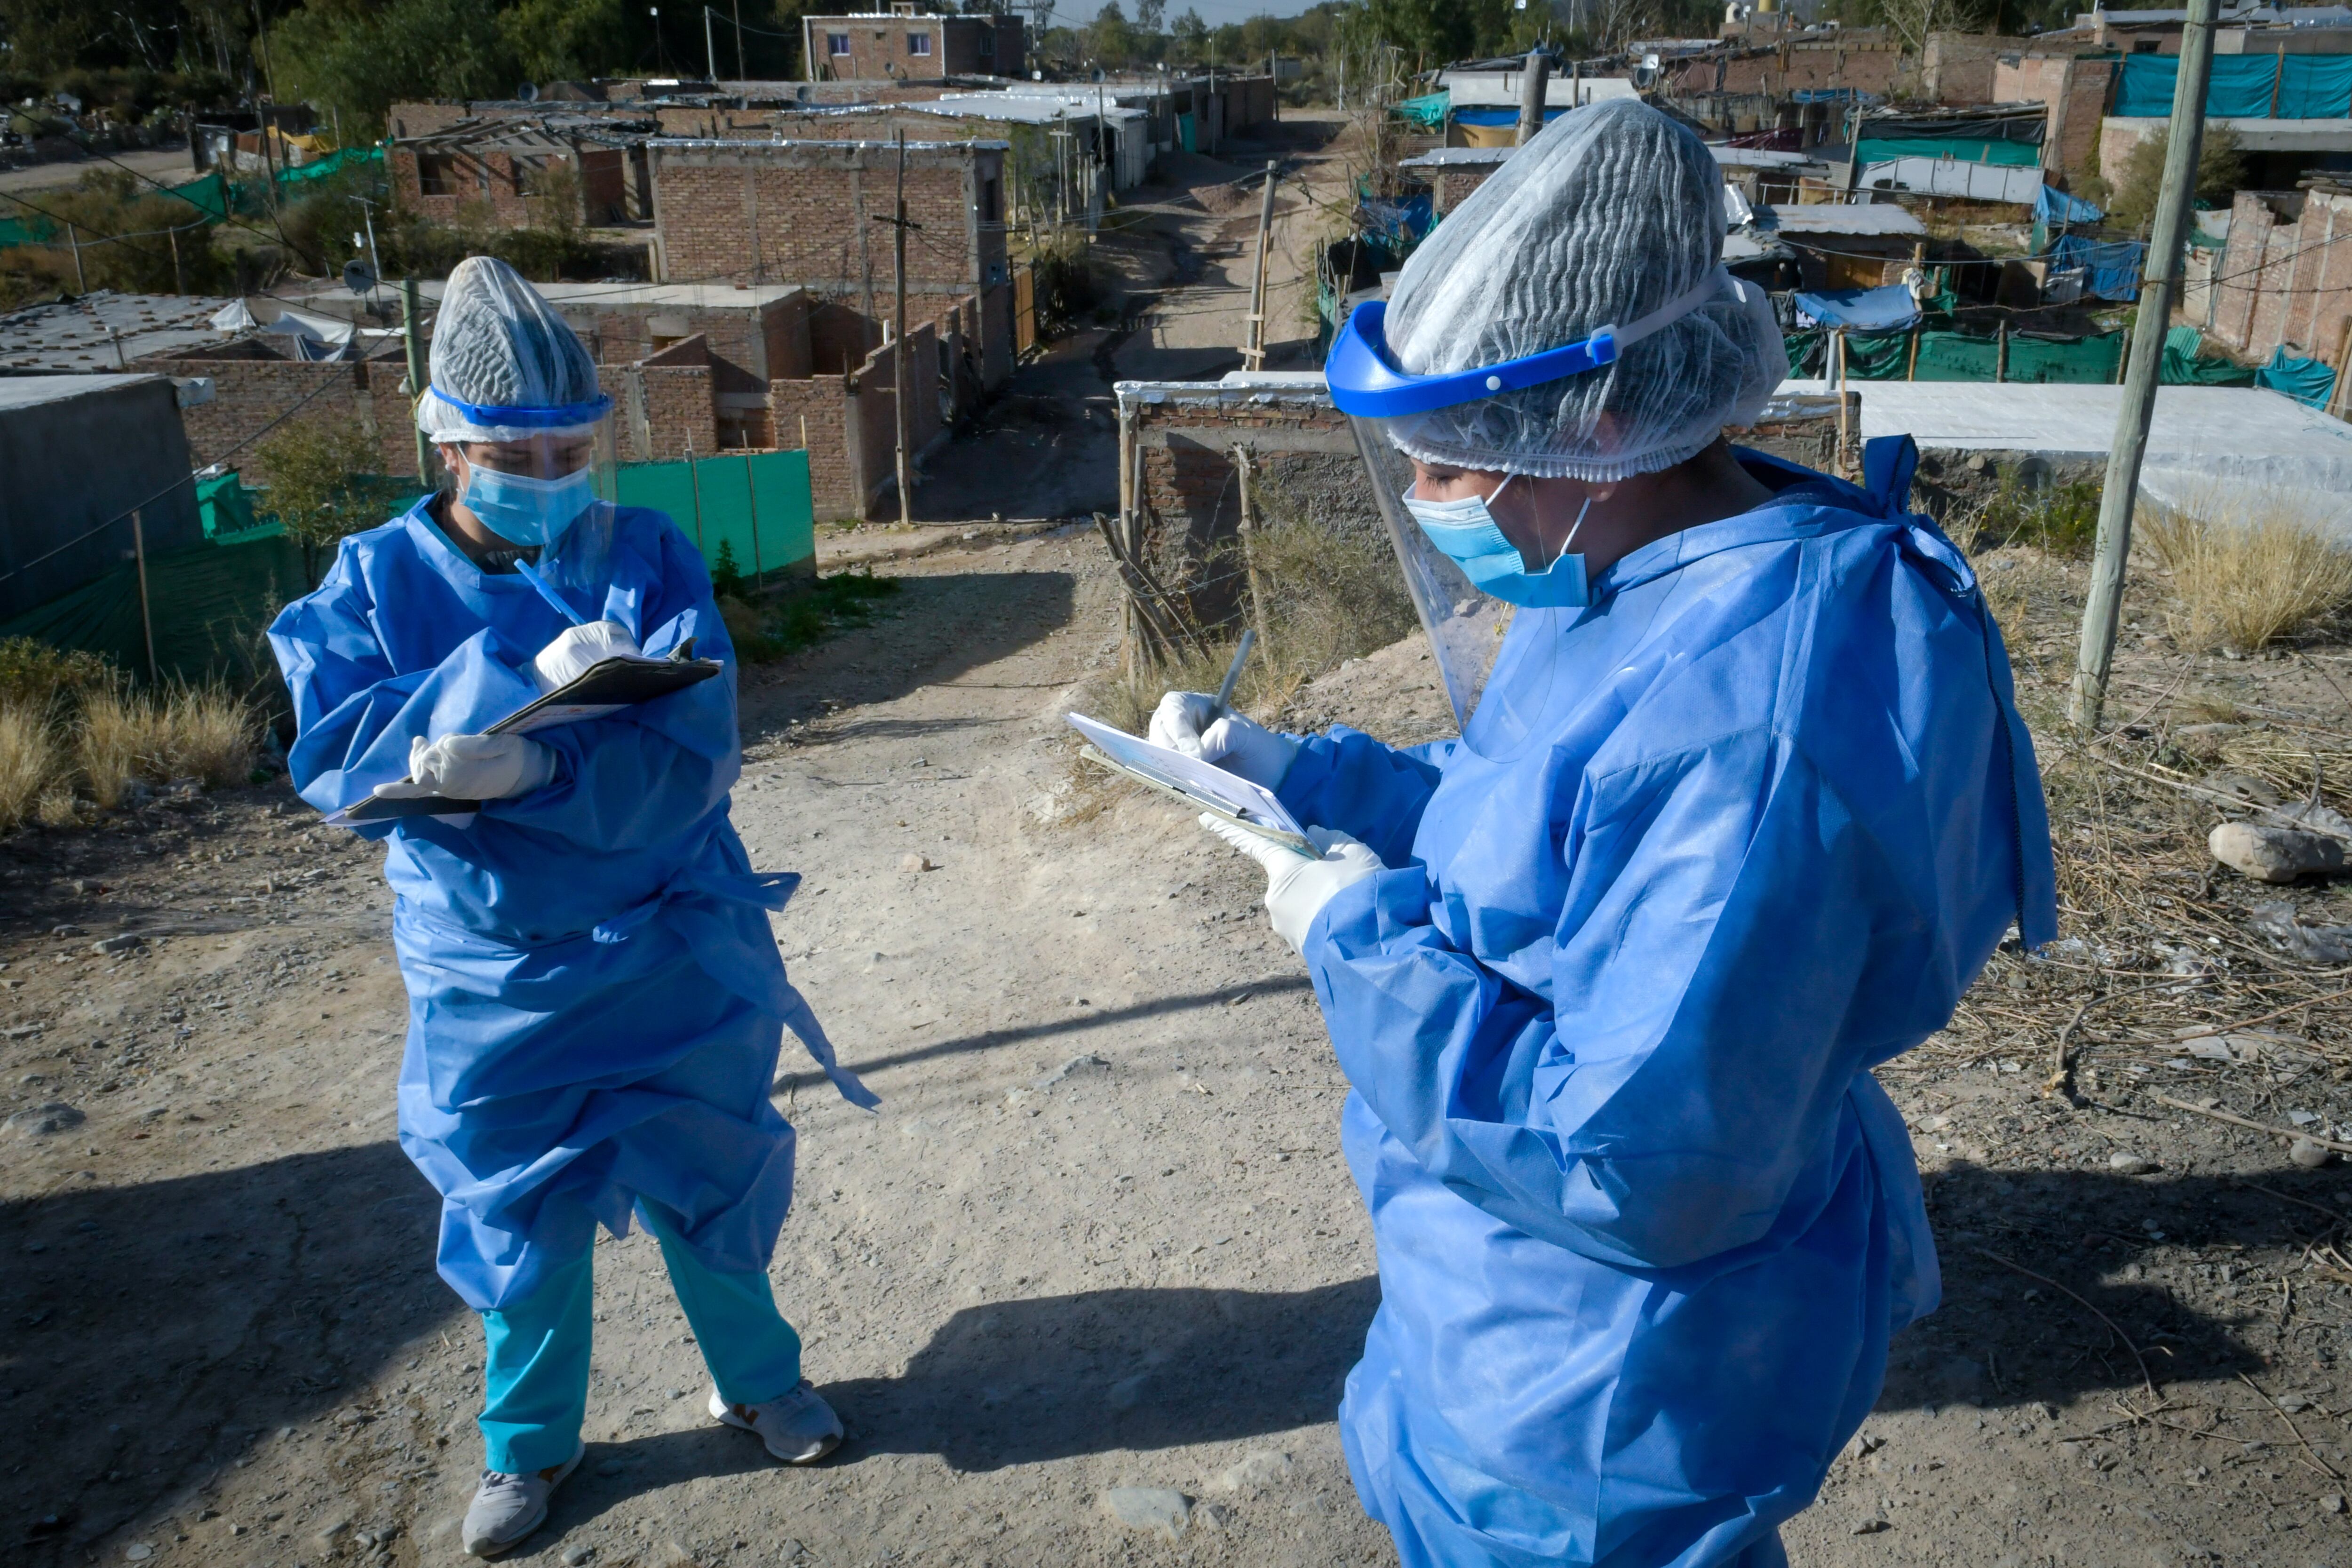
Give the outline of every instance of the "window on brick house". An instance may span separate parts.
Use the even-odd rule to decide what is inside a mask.
[[[510,181],[514,194],[520,196],[534,196],[543,194],[546,188],[546,174],[551,160],[546,156],[517,153],[510,157]]]
[[[454,195],[457,192],[456,156],[446,153],[419,153],[416,159],[420,194],[428,196]]]
[[[928,32],[908,34],[908,51],[910,57],[929,57],[932,52],[932,38]]]
[[[2161,53],[2161,41],[2154,39],[2134,40],[2132,51],[2136,54],[2150,55]]]
[[[826,34],[828,52],[834,57],[845,57],[851,53],[851,35],[845,33],[830,33]]]

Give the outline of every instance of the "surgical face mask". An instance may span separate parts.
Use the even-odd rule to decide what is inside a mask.
[[[1489,502],[1502,493],[1513,476],[1508,476],[1491,496],[1446,501],[1419,500],[1409,487],[1401,499],[1432,544],[1460,566],[1478,590],[1519,607],[1548,608],[1583,607],[1591,603],[1584,558],[1570,549],[1591,502],[1588,495],[1559,557],[1540,574],[1527,571],[1520,550],[1507,539],[1489,510]]]
[[[594,500],[591,472],[584,468],[551,479],[503,472],[469,460],[461,500],[489,530],[517,545],[543,547],[553,544]]]

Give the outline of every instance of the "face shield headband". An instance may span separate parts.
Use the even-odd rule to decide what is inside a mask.
[[[1627,326],[1608,325],[1570,344],[1489,366],[1419,376],[1396,368],[1385,342],[1385,301],[1366,302],[1351,311],[1327,361],[1326,379],[1335,406],[1352,416],[1380,420],[1420,414],[1560,380],[1612,363],[1626,348],[1659,331],[1725,291],[1738,297],[1741,285],[1719,266],[1690,289]]]

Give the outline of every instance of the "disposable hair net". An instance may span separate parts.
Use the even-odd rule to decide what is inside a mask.
[[[1440,225],[1405,263],[1385,318],[1386,342],[1400,369],[1417,374],[1451,374],[1569,345],[1607,325],[1628,326],[1718,274],[1719,292],[1658,331],[1623,348],[1615,363],[1570,377],[1391,421],[1389,437],[1416,459],[1486,470],[1603,481],[1669,468],[1699,453],[1729,424],[1749,423],[1786,373],[1785,348],[1763,290],[1717,273],[1727,226],[1722,175],[1709,150],[1683,125],[1635,100],[1618,100],[1566,113],[1521,148]]]
[[[594,434],[607,407],[597,384],[595,363],[571,329],[541,295],[509,266],[493,258],[472,256],[453,269],[444,291],[430,345],[428,392],[417,401],[417,425],[434,440],[443,442],[505,442]],[[571,422],[513,424],[485,420],[454,405],[501,410],[577,410],[580,417]]]

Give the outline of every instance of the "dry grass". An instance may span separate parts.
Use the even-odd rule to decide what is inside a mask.
[[[2170,578],[2176,603],[2169,615],[2171,631],[2182,647],[2200,649],[2225,647],[2250,652],[2311,626],[2352,603],[2352,552],[2347,552],[2309,519],[2274,506],[2248,510],[2218,496],[2179,510],[2143,507],[2137,531]]]
[[[37,811],[43,796],[56,788],[65,770],[67,758],[51,726],[40,710],[27,704],[0,704],[0,831],[7,831]]]
[[[1386,540],[1340,533],[1307,522],[1291,522],[1257,532],[1253,548],[1267,603],[1265,643],[1255,650],[1236,689],[1236,707],[1263,717],[1278,710],[1302,685],[1348,658],[1366,655],[1411,633],[1419,624]],[[1109,686],[1096,700],[1093,716],[1132,733],[1142,733],[1160,697],[1169,690],[1216,690],[1240,637],[1238,625],[1221,639],[1212,637],[1206,657],[1187,647],[1180,659]]]
[[[221,688],[173,688],[160,693],[131,695],[109,690],[87,698],[75,738],[76,760],[89,796],[103,810],[119,805],[135,780],[157,784],[193,777],[209,788],[244,781],[254,765],[258,740],[257,717],[248,705]]]

